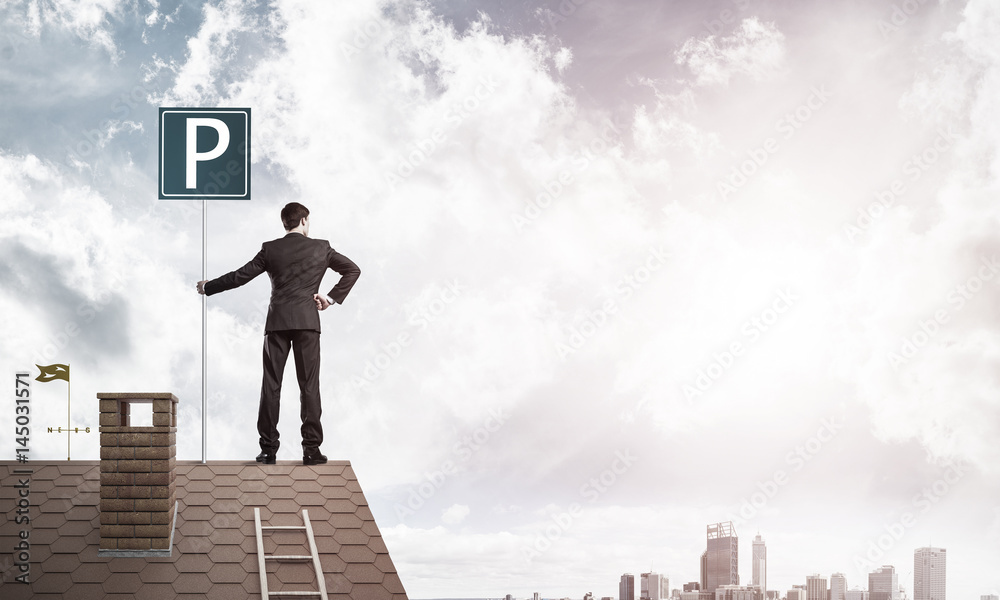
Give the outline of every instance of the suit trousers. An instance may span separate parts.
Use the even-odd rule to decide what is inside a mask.
[[[259,442],[262,451],[276,453],[280,445],[278,429],[280,394],[283,375],[290,347],[294,354],[294,361],[300,394],[301,437],[304,454],[314,454],[323,441],[321,418],[322,411],[319,386],[320,350],[320,332],[313,330],[283,330],[266,332],[263,347],[263,378],[258,417]]]

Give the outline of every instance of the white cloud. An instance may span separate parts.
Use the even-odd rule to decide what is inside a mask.
[[[773,23],[763,22],[755,16],[743,20],[737,30],[730,36],[719,38],[713,35],[702,38],[689,38],[675,54],[676,63],[687,66],[695,76],[697,85],[727,84],[735,75],[745,75],[758,82],[770,78],[782,69],[785,57],[785,37]]]
[[[252,7],[238,0],[226,0],[215,5],[206,2],[203,7],[203,21],[196,35],[188,39],[186,56],[182,66],[172,65],[176,73],[174,86],[168,94],[157,100],[160,105],[211,105],[221,92],[217,79],[221,76],[220,69],[235,56],[235,37],[240,33],[261,32],[250,11]]]
[[[146,16],[144,21],[147,27],[150,27],[158,22],[162,16],[159,12],[159,4],[158,0],[147,0],[151,11]]]
[[[572,62],[573,56],[572,50],[566,47],[562,47],[555,53],[554,59],[556,67],[559,72],[563,72],[569,67]]]
[[[675,94],[660,92],[653,81],[643,81],[655,92],[657,104],[650,108],[645,105],[636,106],[633,119],[632,134],[636,148],[650,157],[662,159],[669,151],[685,153],[690,152],[700,159],[708,158],[720,150],[719,137],[717,133],[703,131],[693,121],[697,109],[694,92],[689,88],[680,90]]]
[[[887,213],[882,226],[858,256],[859,277],[842,301],[864,317],[865,327],[852,336],[842,358],[856,369],[859,394],[871,408],[876,431],[888,441],[918,439],[935,460],[969,460],[992,472],[1000,456],[996,445],[983,442],[1000,434],[1000,388],[994,375],[1000,363],[1000,336],[993,307],[1000,298],[1000,274],[994,273],[1000,253],[994,230],[1000,216],[996,203],[985,200],[1000,184],[998,111],[994,99],[1000,91],[1000,64],[994,47],[1000,12],[991,2],[971,2],[965,7],[965,20],[940,43],[944,59],[924,62],[903,102],[919,120],[950,132],[947,151],[954,158],[943,184],[930,203],[897,207]]]
[[[20,21],[35,37],[39,36],[43,26],[62,28],[92,45],[104,49],[116,62],[120,54],[113,32],[114,27],[112,20],[118,19],[130,3],[125,0],[13,0],[4,9],[8,11],[23,11]]]
[[[470,513],[470,506],[459,504],[454,504],[444,511],[441,518],[442,522],[448,525],[456,525],[462,522]]]

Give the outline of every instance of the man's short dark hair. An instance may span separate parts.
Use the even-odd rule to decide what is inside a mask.
[[[281,220],[286,231],[289,231],[300,225],[302,219],[309,216],[309,210],[302,204],[296,202],[292,202],[285,205],[281,212]]]

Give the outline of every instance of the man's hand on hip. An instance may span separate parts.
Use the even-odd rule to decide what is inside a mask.
[[[313,297],[316,304],[317,310],[322,311],[331,306],[331,303],[327,297],[323,295],[316,293]]]
[[[205,280],[197,282],[196,286],[198,293],[203,295],[206,293],[204,287],[208,280]]]

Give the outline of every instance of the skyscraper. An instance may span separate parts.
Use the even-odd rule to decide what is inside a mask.
[[[897,575],[893,566],[883,566],[870,573],[868,586],[869,596],[869,600],[898,600],[898,586]]]
[[[708,570],[708,554],[707,550],[700,556],[700,590],[707,590]]]
[[[658,573],[641,573],[641,587],[640,600],[665,600],[670,597],[669,583],[669,579]]]
[[[841,573],[834,573],[830,579],[830,600],[847,600],[847,588],[845,575]]]
[[[717,587],[724,585],[739,585],[738,564],[738,538],[732,521],[707,525],[707,546],[705,563],[707,567],[705,590],[714,594]]]
[[[621,575],[619,594],[619,600],[635,600],[635,586],[634,575],[628,573]]]
[[[766,546],[759,533],[752,542],[752,585],[760,587],[762,594],[766,597],[767,588],[766,583]]]
[[[806,596],[806,600],[828,600],[827,595],[827,579],[817,574],[806,577],[806,588],[807,592]]]
[[[942,548],[925,547],[916,549],[914,553],[914,600],[945,600],[946,588],[946,550]]]

